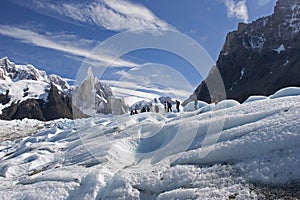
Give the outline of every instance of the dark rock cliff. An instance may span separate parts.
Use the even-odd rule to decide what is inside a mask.
[[[2,110],[2,114],[0,115],[0,119],[9,120],[18,119],[22,119],[26,118],[47,121],[62,118],[67,118],[72,119],[76,118],[87,117],[87,115],[85,115],[78,109],[72,105],[72,99],[70,95],[60,94],[58,89],[52,83],[48,94],[47,101],[45,101],[42,99],[29,99],[25,101],[12,103],[10,106]]]
[[[240,23],[237,30],[232,32],[228,33],[224,46],[220,53],[216,66],[220,73],[224,83],[226,96],[220,95],[220,98],[216,98],[217,95],[209,94],[206,84],[209,80],[213,80],[217,73],[215,68],[212,69],[205,81],[200,84],[190,98],[190,102],[194,98],[208,102],[217,101],[221,100],[225,98],[232,99],[242,102],[252,95],[269,95],[284,87],[293,86],[300,86],[300,0],[278,0],[275,7],[273,15],[261,18],[249,24]]]

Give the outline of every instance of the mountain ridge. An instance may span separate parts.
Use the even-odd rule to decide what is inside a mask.
[[[77,96],[83,96],[81,103],[85,102],[88,97],[91,99],[96,99],[95,103],[99,106],[95,108],[98,113],[110,114],[108,113],[121,114],[127,112],[125,103],[116,99],[108,85],[103,86],[98,79],[94,77],[92,73],[87,76],[87,80],[78,86],[70,86],[65,79],[53,74],[47,75],[45,71],[38,70],[32,65],[19,65],[12,62],[6,57],[0,59],[0,119],[8,120],[29,118],[30,119],[36,119],[46,121],[62,118],[66,118],[70,119],[86,117],[90,115],[82,111],[82,105],[78,104]],[[87,82],[90,87],[83,87]],[[119,104],[116,106],[112,106],[112,103]],[[89,95],[83,95],[86,91]]]
[[[212,68],[208,76],[195,90],[191,96],[185,103],[198,99],[209,103],[213,102],[217,102],[223,99],[233,99],[242,102],[252,95],[263,95],[267,96],[284,87],[296,86],[300,86],[300,79],[299,81],[300,70],[300,2],[296,0],[278,0],[274,9],[274,14],[259,19],[249,24],[239,23],[237,30],[228,33],[226,39],[225,43],[220,53],[215,67]],[[225,87],[226,97],[216,98],[216,94],[209,94],[206,83],[215,78],[219,72],[221,76]]]

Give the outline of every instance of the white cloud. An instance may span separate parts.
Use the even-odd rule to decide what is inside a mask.
[[[248,9],[246,4],[246,0],[242,0],[236,3],[232,0],[225,0],[225,5],[227,9],[227,13],[228,17],[235,17],[240,20],[243,20],[244,22],[248,22],[249,17],[248,14]]]
[[[85,57],[95,62],[118,67],[119,66],[125,66],[132,67],[137,66],[137,64],[124,60],[119,59],[117,61],[108,54],[103,54],[95,53],[93,54],[91,50],[93,45],[97,44],[97,41],[88,40],[79,38],[78,36],[65,34],[55,34],[48,33],[42,34],[25,29],[22,29],[14,26],[4,25],[0,25],[0,35],[2,35],[20,40],[24,43],[36,46],[42,47],[59,51],[69,54],[85,58]],[[109,52],[109,50],[106,51]]]
[[[55,3],[47,1],[40,1],[34,0],[34,9],[41,12],[41,9],[47,11],[46,14],[51,16],[59,14],[62,17],[66,17],[81,23],[93,24],[100,27],[110,30],[117,31],[131,30],[138,29],[145,29],[158,30],[172,28],[170,25],[157,17],[148,9],[142,5],[132,3],[128,1],[122,0],[102,0],[94,1],[91,3],[61,3],[61,1],[58,1]]]

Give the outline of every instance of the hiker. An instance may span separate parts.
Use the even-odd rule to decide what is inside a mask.
[[[179,107],[180,105],[180,101],[176,100],[176,108],[179,113],[180,111]]]
[[[155,104],[154,109],[156,113],[159,113],[159,108],[157,104]]]
[[[171,102],[167,101],[167,105],[168,109],[167,112],[172,112],[172,106]]]
[[[144,106],[141,110],[141,114],[142,113],[146,112],[146,108]]]
[[[168,112],[167,107],[167,101],[164,101],[164,108],[165,112]]]
[[[135,114],[133,110],[131,110],[130,115],[134,115]]]
[[[134,112],[134,114],[138,114],[137,109],[135,109]]]
[[[151,107],[147,106],[147,112],[150,112],[150,108]]]

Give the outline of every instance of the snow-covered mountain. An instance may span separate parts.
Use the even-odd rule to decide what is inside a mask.
[[[38,70],[34,66],[30,65],[17,65],[9,60],[7,57],[0,59],[0,93],[5,94],[8,89],[12,101],[23,101],[30,98],[38,99],[42,97],[46,99],[47,95],[45,94],[45,90],[50,88],[50,83],[54,84],[60,91],[69,90],[70,88],[69,84],[65,80],[60,77],[56,75],[47,75],[45,71]]]
[[[130,116],[129,114],[117,116],[105,115],[95,118],[71,120],[59,120],[52,124],[45,124],[44,131],[12,141],[0,141],[0,199],[162,199],[299,199],[300,161],[300,103],[300,88],[286,88],[269,97],[255,96],[250,98],[243,104],[228,99],[217,104],[203,105],[199,110],[191,112],[157,114],[152,112]],[[22,127],[26,129],[41,123],[37,123],[33,120],[5,122],[5,126],[22,132]]]
[[[119,107],[121,106],[115,106],[114,111],[110,105],[112,101],[116,105],[122,105],[124,107],[121,100],[115,98],[109,86],[108,85],[102,86],[99,80],[95,79],[92,74],[88,75],[85,81],[77,87],[70,87],[66,80],[56,75],[47,75],[45,71],[38,70],[33,65],[18,65],[10,61],[7,57],[0,59],[0,119],[16,119],[31,118],[41,120],[51,120],[61,118],[73,118],[87,116],[73,104],[73,97],[82,97],[81,102],[87,101],[88,96],[97,100],[93,102],[99,107],[95,108],[97,112],[108,114],[106,113],[122,114],[127,111]],[[92,88],[89,88],[85,85],[92,85]],[[86,95],[88,92],[94,96],[90,96]],[[96,94],[92,93],[95,88]]]
[[[45,71],[43,71],[36,69],[33,65],[27,64],[29,65],[17,65],[9,60],[7,57],[3,57],[5,58],[0,59],[0,80],[3,80],[9,82],[28,81],[26,80],[41,82],[48,83],[48,84],[52,82],[53,83],[59,88],[63,90],[67,90],[71,88],[70,87],[68,83],[63,79],[59,76],[53,74],[49,75],[47,75]]]
[[[46,72],[38,70],[33,65],[18,65],[12,62],[6,57],[1,59],[0,60],[0,118],[9,120],[12,119],[16,119],[31,118],[41,120],[50,120],[58,118],[72,118],[72,112],[73,110],[69,95],[71,88],[65,80],[56,75],[47,75]]]
[[[222,77],[225,86],[226,96],[229,99],[234,99],[240,102],[244,101],[251,95],[269,95],[282,88],[293,86],[300,86],[300,31],[300,0],[278,0],[274,9],[274,14],[259,19],[248,24],[240,23],[237,30],[232,32],[228,33],[225,43],[221,51],[215,68],[214,66],[205,81],[202,82],[194,92],[194,97],[207,102],[216,99],[219,94],[209,94],[205,82],[209,82],[215,78],[218,74],[216,69],[218,69]]]

